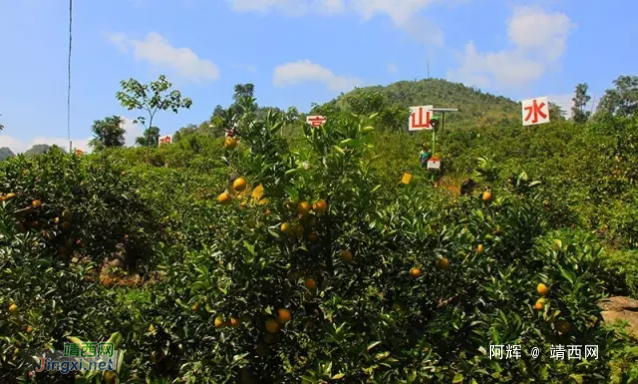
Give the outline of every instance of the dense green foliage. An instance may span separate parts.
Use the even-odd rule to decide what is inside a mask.
[[[435,175],[422,169],[417,158],[420,143],[429,140],[429,133],[413,135],[372,128],[390,123],[399,108],[382,101],[374,118],[367,109],[376,96],[368,93],[357,102],[351,94],[320,108],[330,120],[318,130],[300,123],[298,112],[259,108],[250,94],[238,95],[232,108],[217,112],[215,124],[225,130],[235,126],[242,138],[237,148],[201,129],[184,130],[176,143],[158,148],[114,148],[79,157],[54,149],[41,156],[12,158],[0,165],[0,380],[45,383],[63,382],[65,376],[52,372],[37,373],[29,380],[30,356],[52,348],[60,349],[67,336],[100,342],[119,332],[125,357],[116,379],[121,383],[519,383],[630,383],[638,377],[635,339],[602,323],[597,301],[610,294],[636,295],[638,288],[637,242],[638,121],[635,116],[601,115],[593,123],[556,122],[531,128],[520,127],[518,105],[503,99],[498,114],[513,113],[489,126],[470,124],[440,132],[437,140],[444,171]],[[598,344],[599,359],[558,361],[549,357],[551,345]],[[490,359],[489,345],[520,344],[521,359]],[[541,309],[534,309],[540,282],[550,290]],[[462,196],[458,188],[469,176],[477,181],[474,191]],[[110,382],[101,375],[77,377],[87,383]],[[410,185],[399,183],[404,172],[414,175]],[[281,308],[289,310],[290,320],[278,322]],[[542,349],[539,358],[529,356],[532,346]],[[240,177],[247,183],[246,191],[234,186]],[[360,117],[343,111],[359,108]],[[253,92],[244,85],[236,93]],[[317,203],[327,201],[325,213]]]
[[[125,130],[121,127],[122,123],[122,118],[118,116],[112,116],[104,119],[94,121],[92,128],[92,131],[95,137],[91,140],[90,145],[94,150],[98,151],[107,148],[123,147],[125,143],[124,133],[125,135]]]

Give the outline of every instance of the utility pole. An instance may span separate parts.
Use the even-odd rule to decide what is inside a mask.
[[[589,119],[591,119],[592,115],[593,115],[594,107],[596,100],[596,95],[594,94],[593,96],[591,108],[590,113]]]

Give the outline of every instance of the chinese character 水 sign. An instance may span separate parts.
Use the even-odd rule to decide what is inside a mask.
[[[542,124],[550,122],[549,107],[548,97],[540,97],[536,98],[522,101],[522,113],[523,125],[526,126]]]

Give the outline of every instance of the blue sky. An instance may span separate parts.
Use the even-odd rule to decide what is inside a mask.
[[[286,108],[293,105],[306,112],[312,102],[324,102],[357,86],[383,84],[426,77],[429,58],[431,77],[454,80],[518,100],[543,95],[567,107],[576,83],[589,82],[591,93],[600,96],[620,74],[637,75],[638,52],[634,49],[638,28],[633,15],[638,14],[638,2],[626,0],[594,1],[556,0],[519,1],[515,0],[116,0],[102,1],[74,0],[73,80],[72,97],[72,138],[78,147],[87,148],[92,121],[116,114],[126,118],[127,140],[130,144],[141,129],[130,122],[138,115],[121,107],[115,98],[121,80],[132,77],[147,82],[164,73],[195,104],[187,111],[159,114],[155,121],[164,134],[171,134],[184,125],[206,121],[217,104],[229,105],[234,83],[254,83],[259,104]],[[65,144],[67,135],[66,108],[68,29],[68,0],[0,0],[0,122],[6,126],[0,137],[0,145],[22,152],[37,142]]]

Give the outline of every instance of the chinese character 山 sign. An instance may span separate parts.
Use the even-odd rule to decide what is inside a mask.
[[[550,122],[549,109],[549,103],[547,97],[541,97],[539,98],[531,99],[522,101],[522,111],[523,125],[527,126],[548,123]]]
[[[433,113],[433,106],[431,105],[429,106],[419,106],[410,108],[409,127],[409,131],[429,130],[433,129],[430,123],[431,118]]]
[[[325,116],[307,116],[306,121],[309,124],[314,128],[317,128],[321,126],[326,123],[327,119]]]

